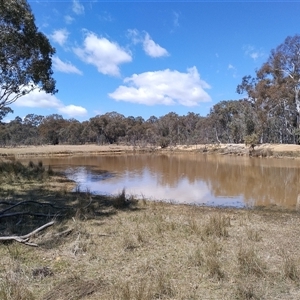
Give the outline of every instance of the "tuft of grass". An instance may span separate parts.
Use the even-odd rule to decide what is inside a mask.
[[[206,260],[206,268],[210,277],[215,278],[218,280],[224,279],[225,275],[221,267],[220,261],[218,257],[208,256]]]
[[[238,282],[235,291],[235,298],[238,300],[258,300],[262,298],[257,294],[257,293],[255,285],[252,282],[245,280]]]
[[[119,282],[115,287],[115,291],[116,295],[112,299],[129,300],[140,300],[163,299],[176,299],[176,292],[172,284],[168,274],[160,270],[157,274],[152,274],[150,277],[144,276],[133,282],[131,281]]]
[[[217,278],[215,279],[220,280],[225,277],[225,275],[221,267],[221,263],[219,258],[222,248],[221,244],[219,243],[214,239],[210,239],[204,248],[205,260],[205,266],[208,273],[210,277]]]
[[[223,279],[225,276],[225,274],[221,266],[220,255],[220,253],[222,249],[221,245],[215,240],[213,239],[209,239],[207,243],[203,245],[203,247],[200,245],[197,246],[194,252],[189,258],[190,261],[193,266],[204,268],[204,269],[207,273],[209,277],[219,280]]]
[[[151,284],[149,284],[145,278],[141,278],[139,281],[132,285],[128,281],[124,283],[119,284],[116,288],[118,294],[117,299],[124,300],[149,300],[153,299],[151,291]]]
[[[298,281],[300,277],[300,273],[296,262],[294,258],[288,255],[286,251],[283,250],[282,252],[283,262],[282,266],[283,274],[284,278],[289,279],[293,281]]]
[[[6,275],[4,279],[0,281],[0,299],[3,300],[11,300],[15,299],[22,300],[32,300],[36,299],[31,291],[26,287],[25,283],[16,276],[12,276]]]
[[[195,217],[191,218],[189,221],[189,225],[192,232],[197,234],[201,233],[202,228],[201,227],[195,218]]]
[[[210,216],[208,221],[205,225],[202,232],[204,236],[211,236],[224,237],[228,237],[229,235],[227,228],[228,227],[230,226],[230,218],[219,213],[218,214],[214,214]]]
[[[266,266],[265,264],[258,255],[256,251],[251,246],[250,248],[240,247],[237,256],[240,272],[246,275],[263,276],[265,275]]]
[[[128,250],[131,251],[138,247],[136,239],[131,235],[129,235],[127,234],[124,238],[123,242],[123,246],[124,250]]]
[[[247,229],[246,233],[249,240],[251,241],[258,242],[262,240],[262,238],[258,231],[257,231],[253,229]]]
[[[197,247],[193,254],[190,258],[190,260],[192,264],[193,265],[197,267],[200,267],[204,265],[205,261],[204,257],[203,252],[199,247]]]
[[[69,278],[65,280],[61,280],[52,290],[44,295],[43,300],[69,299],[76,300],[83,299],[95,293],[103,288],[103,283],[100,279],[86,280],[81,279],[76,276]]]
[[[161,271],[160,271],[156,277],[157,278],[156,281],[155,291],[154,295],[156,299],[161,299],[165,297],[171,298],[175,296],[175,294],[176,294],[169,277],[165,272]]]
[[[36,164],[30,161],[27,166],[23,165],[20,161],[14,161],[2,161],[0,164],[0,179],[2,183],[14,183],[26,180],[33,180],[42,181],[48,178],[51,173],[45,171],[42,161],[40,161]]]
[[[132,197],[126,197],[126,191],[124,187],[123,189],[119,194],[114,197],[112,197],[112,204],[114,208],[118,209],[122,209],[129,208],[133,205],[137,204],[139,202]]]

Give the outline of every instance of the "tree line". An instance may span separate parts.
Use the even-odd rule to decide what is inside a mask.
[[[60,114],[54,114],[47,116],[28,114],[24,119],[17,117],[8,123],[0,123],[0,147],[8,147],[20,145],[67,144],[72,144],[76,145],[93,143],[99,145],[119,143],[136,146],[159,146],[163,148],[183,144],[187,145],[221,143],[259,143],[259,137],[263,143],[293,143],[300,140],[294,131],[292,135],[287,128],[281,129],[282,122],[281,118],[269,118],[268,126],[264,127],[261,118],[261,111],[257,111],[255,105],[246,99],[222,101],[213,106],[209,114],[204,117],[192,112],[182,116],[172,112],[158,118],[152,115],[147,121],[140,116],[136,117],[132,116],[126,117],[118,112],[111,112],[93,117],[86,121],[80,122],[75,119],[64,119]]]

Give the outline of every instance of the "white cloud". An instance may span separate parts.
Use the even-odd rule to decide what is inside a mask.
[[[170,105],[179,104],[185,106],[196,106],[201,102],[206,102],[211,101],[211,97],[209,95],[204,89],[209,89],[210,87],[206,82],[201,79],[196,67],[188,68],[186,73],[181,73],[177,71],[173,71],[168,69],[154,72],[147,72],[139,74],[135,74],[130,77],[124,79],[125,85],[120,86],[113,92],[109,94],[110,97],[118,101],[124,101],[148,105],[154,105],[158,104],[165,105]]]
[[[64,17],[65,23],[70,24],[74,21],[74,18],[69,15],[67,15]]]
[[[173,14],[173,26],[176,27],[174,28],[179,27],[179,15],[180,17],[179,13],[178,13],[174,11]]]
[[[48,94],[43,91],[39,91],[39,89],[35,89],[35,90],[28,94],[19,98],[14,104],[15,106],[22,107],[40,108],[51,109],[56,109],[58,112],[66,114],[71,117],[87,115],[87,110],[80,106],[70,105],[66,106],[54,95]]]
[[[233,78],[236,78],[237,76],[237,71],[236,67],[235,67],[231,64],[228,65],[228,70],[231,70]]]
[[[131,39],[134,45],[135,44],[142,43],[143,41],[143,39],[140,34],[138,30],[136,29],[128,29],[127,32],[127,37]]]
[[[82,75],[82,72],[69,62],[64,62],[62,61],[57,57],[56,56],[52,58],[54,69],[61,72],[66,73],[73,73],[77,74]]]
[[[151,56],[152,57],[158,57],[167,56],[169,55],[167,50],[163,48],[159,45],[157,44],[153,41],[148,33],[146,33],[145,36],[143,43],[143,48],[147,55]]]
[[[259,58],[264,56],[264,52],[261,50],[256,49],[254,46],[250,45],[247,45],[243,46],[243,48],[245,55],[250,56],[254,61],[258,59]]]
[[[69,33],[66,29],[62,29],[58,30],[55,30],[51,36],[52,40],[57,43],[61,46],[63,46],[67,40]]]
[[[99,15],[99,20],[101,21],[108,22],[112,22],[114,20],[110,13],[107,12],[107,11],[103,11],[101,15]]]
[[[131,54],[130,54],[116,43],[112,42],[105,38],[98,37],[93,33],[88,33],[84,40],[84,44],[82,48],[74,48],[73,51],[80,59],[86,63],[96,66],[99,72],[106,75],[119,76],[120,74],[119,65],[123,63],[131,62],[132,60]]]
[[[128,30],[127,31],[127,35],[132,41],[134,45],[139,44],[139,43],[143,44],[143,49],[147,55],[151,56],[152,57],[157,57],[168,56],[169,54],[167,50],[156,43],[153,40],[147,32],[141,33],[136,29],[130,29]]]
[[[58,108],[58,110],[59,112],[67,115],[71,117],[78,116],[83,116],[87,114],[87,110],[84,108],[80,106],[70,105],[66,106],[63,106]]]
[[[60,100],[54,95],[48,94],[42,91],[39,91],[39,89],[35,89],[34,91],[19,98],[15,103],[15,105],[20,107],[45,108],[57,108],[61,106],[62,104]]]
[[[84,13],[84,6],[81,4],[80,3],[78,0],[73,0],[73,4],[72,9],[75,14],[79,15]]]

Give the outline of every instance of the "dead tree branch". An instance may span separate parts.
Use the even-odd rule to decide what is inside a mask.
[[[53,225],[56,222],[52,221],[51,221],[38,228],[31,232],[25,235],[21,236],[12,236],[0,237],[0,242],[9,241],[15,241],[31,246],[37,247],[38,245],[34,243],[29,242],[30,237],[43,230],[48,227]]]

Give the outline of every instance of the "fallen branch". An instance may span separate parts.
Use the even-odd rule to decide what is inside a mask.
[[[52,218],[60,216],[62,216],[62,214],[47,214],[39,213],[23,212],[16,212],[12,213],[4,214],[2,216],[0,213],[0,219],[3,218],[7,217],[20,216],[28,215],[38,217],[46,217],[50,218],[50,217]]]
[[[25,235],[21,236],[12,236],[0,237],[0,242],[7,241],[15,241],[31,246],[37,247],[38,245],[34,243],[28,242],[30,237],[38,232],[39,232],[48,227],[53,225],[56,222],[52,221],[48,223],[47,223],[31,232]]]
[[[63,235],[63,236],[67,236],[74,230],[72,229],[68,229],[66,230],[55,234],[55,236],[59,237]]]

